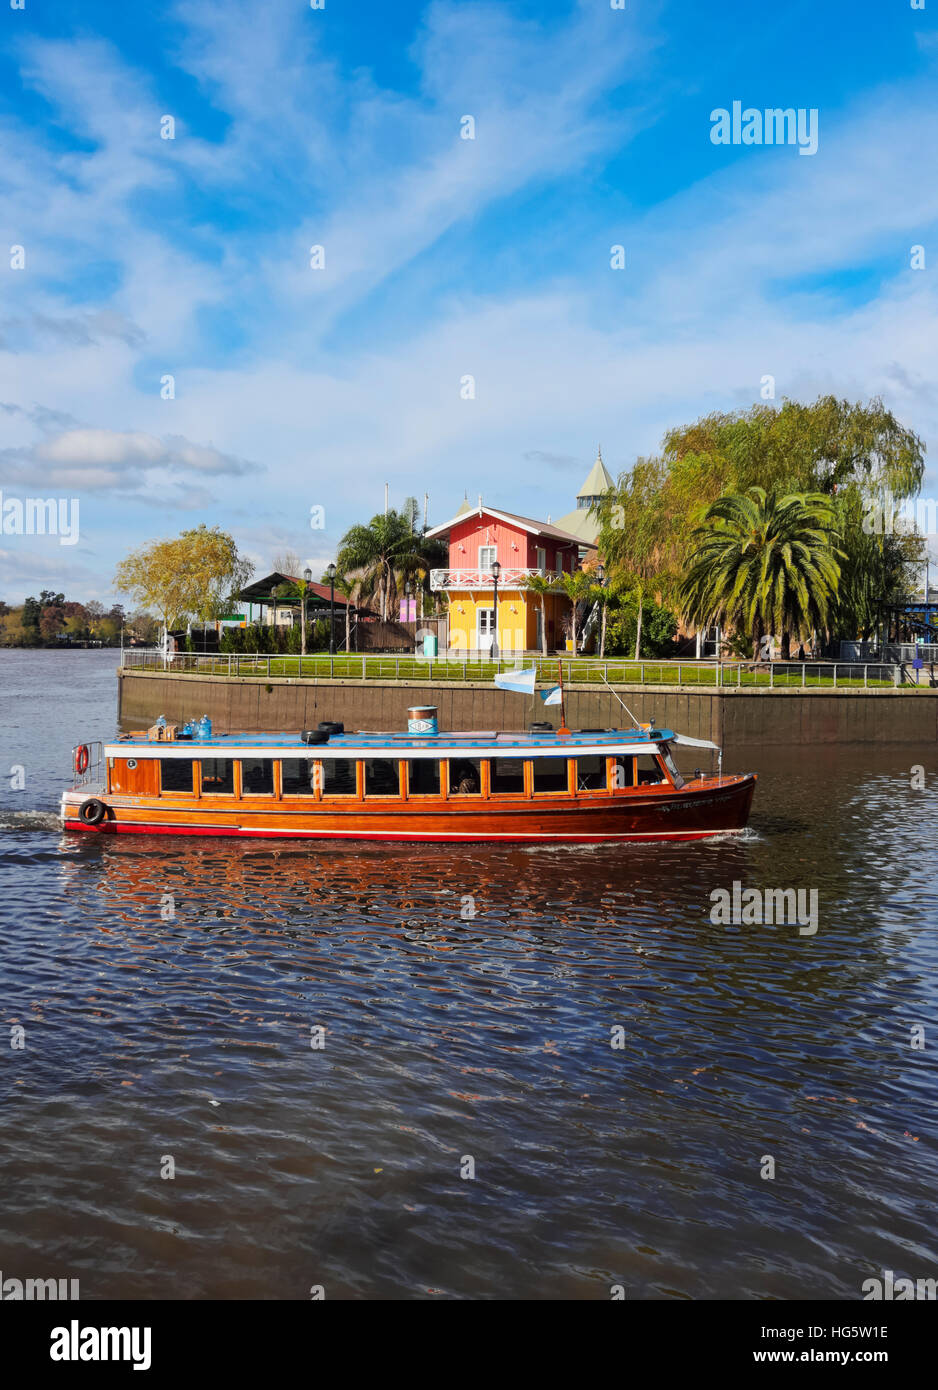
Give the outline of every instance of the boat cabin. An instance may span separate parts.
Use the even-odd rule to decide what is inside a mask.
[[[306,746],[294,735],[257,735],[246,741],[222,734],[204,742],[157,744],[126,739],[105,748],[106,794],[150,798],[225,798],[234,801],[351,801],[431,799],[484,801],[494,798],[588,797],[633,793],[637,790],[678,789],[685,783],[670,754],[667,731],[639,741],[629,734],[611,731],[601,734],[573,734],[559,746],[556,736],[493,734],[424,738],[346,735],[331,736],[327,746]]]

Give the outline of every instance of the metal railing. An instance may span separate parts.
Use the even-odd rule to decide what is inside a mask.
[[[350,654],[300,656],[292,654],[213,654],[177,653],[167,658],[159,651],[132,649],[123,651],[123,669],[254,679],[326,679],[420,681],[491,681],[495,674],[535,665],[538,682],[557,683],[559,657],[545,658],[538,655],[466,658],[445,654],[438,657]],[[668,687],[726,689],[766,688],[771,689],[873,688],[938,685],[938,662],[925,663],[919,671],[905,663],[877,662],[732,662],[607,658],[563,658],[563,680],[567,687],[590,684],[650,685]]]
[[[430,576],[430,589],[435,592],[449,589],[462,590],[493,588],[495,577],[492,571],[486,568],[448,569],[431,569]],[[501,589],[524,588],[529,577],[538,575],[553,582],[559,582],[560,572],[532,567],[517,567],[501,566],[498,582]]]
[[[91,785],[101,785],[105,782],[103,756],[103,741],[92,741],[85,744],[76,745],[72,750],[73,789]],[[88,765],[84,772],[78,772],[76,762],[76,755],[80,747],[87,747],[89,754]]]

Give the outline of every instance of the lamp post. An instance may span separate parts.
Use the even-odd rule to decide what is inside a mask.
[[[334,562],[331,562],[327,568],[330,584],[330,621],[329,648],[330,656],[335,655],[334,609],[334,587],[336,571],[336,566]]]
[[[501,567],[497,559],[492,563],[491,570],[493,577],[493,614],[491,655],[497,659],[498,653],[498,583]]]
[[[303,576],[301,630],[301,657],[305,659],[306,653],[307,604],[308,586],[312,577],[312,572],[310,568],[306,567],[303,572]]]
[[[272,636],[276,629],[277,613],[277,586],[273,586],[271,590],[271,616]]]
[[[601,593],[600,604],[601,609],[600,618],[600,658],[604,658],[605,628],[605,600],[604,593]],[[605,586],[605,570],[604,565],[600,562],[597,567],[597,575],[600,589],[603,591]]]

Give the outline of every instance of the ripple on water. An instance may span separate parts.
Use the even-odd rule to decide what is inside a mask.
[[[910,1046],[911,1028],[934,1020],[938,958],[934,787],[909,795],[909,750],[772,755],[760,749],[754,823],[746,833],[702,844],[570,847],[545,851],[514,847],[284,846],[63,836],[52,813],[62,783],[40,771],[29,791],[35,813],[4,803],[0,852],[0,980],[6,1026],[25,1028],[25,1049],[1,1049],[6,1145],[0,1158],[0,1244],[5,1272],[80,1274],[83,1296],[307,1297],[310,1284],[324,1283],[330,1296],[607,1297],[610,1283],[625,1283],[632,1297],[857,1297],[863,1279],[883,1268],[928,1275],[937,1264],[929,1210],[937,1178],[934,1061]],[[710,921],[711,891],[733,884],[817,888],[819,931],[800,937],[796,927],[722,927]],[[759,1177],[765,1154],[776,1160],[774,1182]],[[159,1176],[171,1156],[176,1179]],[[476,1179],[459,1176],[471,1157]]]

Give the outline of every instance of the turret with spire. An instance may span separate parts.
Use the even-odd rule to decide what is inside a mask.
[[[605,466],[599,444],[595,462],[578,492],[576,509],[557,521],[558,526],[579,536],[586,542],[596,543],[598,539],[599,525],[595,517],[591,515],[590,508],[614,487],[613,481]]]

